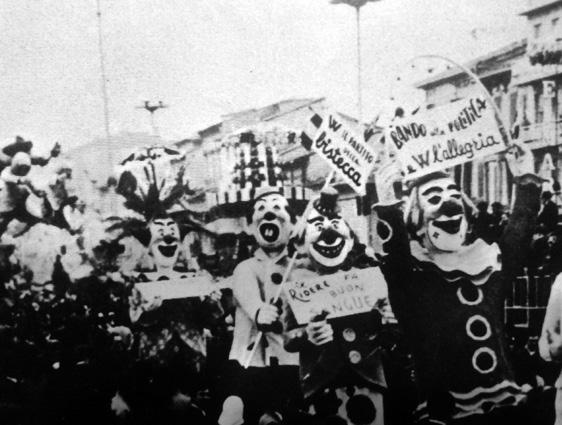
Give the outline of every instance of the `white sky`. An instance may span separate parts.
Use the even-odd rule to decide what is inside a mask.
[[[356,115],[356,85],[355,10],[345,5],[333,5],[327,0],[102,0],[104,35],[112,132],[129,131],[150,132],[148,113],[134,108],[144,100],[162,100],[171,107],[157,113],[160,132],[166,139],[182,139],[219,120],[221,114],[262,106],[287,98],[326,96],[338,110]],[[95,0],[0,0],[0,93],[3,107],[0,116],[0,145],[12,140],[17,133],[45,146],[59,140],[64,147],[88,142],[103,133],[103,113],[101,97]],[[430,53],[447,55],[456,60],[463,60],[524,37],[526,33],[525,20],[516,15],[526,8],[526,0],[384,0],[365,5],[362,12],[364,119],[368,120],[377,114],[388,97],[399,66],[417,54]],[[472,29],[478,29],[478,41],[471,36]]]

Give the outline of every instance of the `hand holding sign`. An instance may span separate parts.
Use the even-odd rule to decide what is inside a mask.
[[[323,345],[329,342],[333,341],[333,336],[334,334],[332,326],[325,320],[326,314],[317,321],[313,319],[306,327],[306,334],[309,341],[313,344],[317,346]]]
[[[377,205],[385,206],[390,205],[394,205],[402,201],[397,195],[396,190],[398,185],[402,186],[403,174],[399,167],[398,163],[395,161],[389,161],[381,167],[375,174],[375,181],[378,201]]]
[[[529,147],[522,143],[514,142],[509,148],[505,155],[506,161],[513,176],[516,177],[520,177],[527,174],[535,174],[534,161],[534,156]]]
[[[130,309],[130,316],[132,321],[136,322],[144,312],[148,312],[153,311],[160,307],[163,301],[162,297],[154,294],[147,296],[134,286],[131,295],[129,299]]]

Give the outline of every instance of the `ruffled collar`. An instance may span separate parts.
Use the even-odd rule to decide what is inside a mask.
[[[466,277],[476,285],[483,285],[493,273],[501,269],[500,249],[496,243],[488,244],[480,238],[473,243],[463,247],[459,251],[453,252],[432,252],[423,247],[418,241],[411,241],[410,246],[413,257],[419,261],[424,268],[428,267],[435,268],[448,282],[454,282]]]

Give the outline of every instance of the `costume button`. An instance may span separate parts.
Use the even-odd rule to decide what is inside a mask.
[[[474,352],[472,359],[472,364],[473,368],[482,374],[486,374],[492,372],[496,368],[498,363],[496,354],[493,350],[487,347],[481,347]]]
[[[352,342],[356,339],[356,335],[355,331],[351,328],[347,328],[342,332],[344,340],[348,342]]]
[[[348,355],[349,357],[349,359],[352,364],[356,364],[360,362],[361,360],[361,355],[358,351],[354,350],[351,350]]]
[[[477,305],[482,302],[483,298],[483,294],[482,290],[471,283],[463,283],[457,290],[457,296],[460,302],[463,304],[471,306]]]
[[[466,324],[466,332],[468,336],[474,340],[479,341],[483,341],[487,339],[491,336],[491,326],[487,319],[480,315],[474,315],[469,318]]]

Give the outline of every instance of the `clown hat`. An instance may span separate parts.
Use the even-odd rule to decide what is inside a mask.
[[[335,216],[340,214],[341,209],[338,204],[339,193],[333,186],[328,186],[321,191],[319,198],[314,201],[313,206],[319,213],[325,216],[330,217]]]

